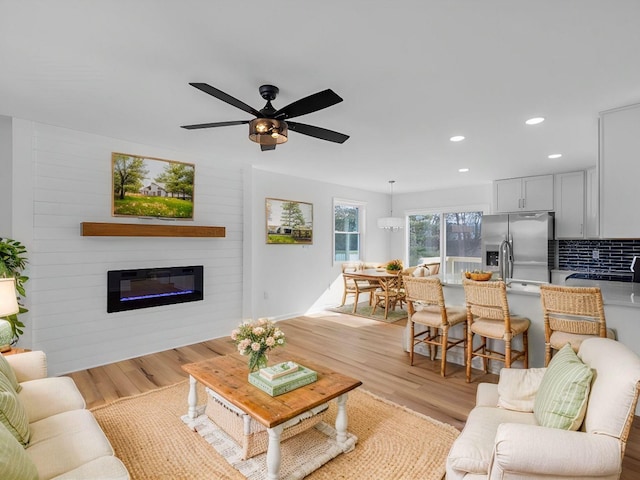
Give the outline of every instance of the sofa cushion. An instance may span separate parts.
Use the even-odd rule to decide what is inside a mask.
[[[610,435],[619,439],[628,426],[627,422],[635,407],[635,401],[636,389],[640,380],[640,358],[629,348],[619,342],[608,339],[594,337],[583,342],[578,356],[595,372],[589,396],[589,407],[584,422],[585,432]]]
[[[88,410],[82,409],[60,413],[31,424],[32,436],[27,452],[34,462],[37,468],[41,479],[49,479],[70,471],[103,456],[113,456],[113,450],[109,442],[93,416]]]
[[[452,446],[447,459],[448,468],[460,471],[478,474],[487,474],[493,451],[495,436],[499,425],[503,423],[520,423],[536,425],[536,421],[533,414],[490,407],[474,407],[468,417],[464,429]]]
[[[4,375],[0,373],[0,421],[22,445],[28,445],[30,434],[28,419],[26,412],[19,400],[18,395],[13,388],[10,381]]]
[[[0,471],[3,480],[38,480],[38,473],[35,465],[22,446],[2,423],[0,426]]]
[[[22,387],[20,385],[17,380],[15,373],[13,369],[7,360],[4,356],[0,354],[0,373],[4,374],[4,375],[9,381],[12,386],[17,393],[19,393]]]
[[[539,424],[546,427],[570,430],[577,430],[582,423],[586,410],[590,385],[593,375],[592,370],[578,358],[571,345],[567,344],[558,352],[554,356],[549,364],[543,377],[535,399],[533,412]]]
[[[545,368],[516,369],[512,368],[503,368],[500,372],[500,377],[498,385],[498,394],[499,392],[498,406],[506,409],[525,412],[533,412],[535,397],[546,370]]]
[[[76,480],[80,479],[103,480],[129,480],[130,476],[124,464],[115,456],[102,456],[84,464],[72,470],[56,476],[54,480]]]
[[[47,417],[70,410],[82,409],[86,406],[83,396],[77,388],[75,382],[69,377],[51,377],[47,378],[24,382],[22,384],[23,388],[18,397],[26,412],[29,423],[35,422]],[[50,394],[55,391],[55,395]]]

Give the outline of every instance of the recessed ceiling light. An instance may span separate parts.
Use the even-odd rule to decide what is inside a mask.
[[[548,158],[551,159],[556,159],[562,157],[562,154],[556,153],[557,154],[552,154],[548,155]]]
[[[457,170],[459,171],[457,172],[464,173],[469,172],[469,168],[461,168]]]
[[[459,142],[465,139],[465,137],[460,135],[455,135],[457,136],[452,136],[450,139],[450,141],[455,142]]]
[[[524,122],[528,125],[535,125],[544,122],[545,118],[543,117],[534,117],[529,119]]]

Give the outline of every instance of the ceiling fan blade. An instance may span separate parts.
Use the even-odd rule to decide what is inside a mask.
[[[213,96],[218,99],[257,117],[261,116],[260,112],[252,107],[220,90],[205,83],[188,83],[198,89],[208,94]]]
[[[276,148],[276,144],[272,144],[274,145],[261,145],[261,151],[275,150]]]
[[[298,100],[276,111],[273,115],[274,118],[281,119],[285,119],[300,116],[327,108],[343,101],[343,99],[330,89],[322,91]]]
[[[235,125],[246,124],[250,123],[250,120],[242,120],[240,121],[233,121],[219,122],[199,124],[181,126],[181,128],[192,130],[193,129],[199,129],[217,127],[228,126]]]
[[[341,133],[319,127],[293,122],[286,122],[288,126],[289,130],[320,139],[338,143],[344,143],[350,136]]]

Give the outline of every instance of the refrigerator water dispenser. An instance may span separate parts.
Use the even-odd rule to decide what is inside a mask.
[[[499,251],[497,250],[487,250],[486,253],[485,265],[488,267],[498,267],[499,265]]]

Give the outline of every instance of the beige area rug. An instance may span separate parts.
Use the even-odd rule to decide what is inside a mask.
[[[188,380],[175,385],[117,401],[91,410],[112,444],[116,454],[126,465],[133,480],[188,479],[218,479],[243,480],[244,476],[227,463],[199,434],[190,430],[181,420],[187,409]],[[454,427],[437,421],[375,396],[361,389],[349,393],[347,407],[349,422],[348,431],[359,438],[354,450],[340,455],[305,478],[312,480],[369,480],[406,479],[439,480],[444,476],[446,456],[453,442],[459,433]],[[330,425],[335,419],[336,404],[332,400],[327,420]],[[206,400],[204,389],[199,387],[199,404]],[[286,440],[282,446],[283,458],[286,454]]]
[[[346,314],[353,315],[376,320],[387,323],[394,323],[400,320],[406,319],[408,315],[407,311],[398,307],[394,310],[389,310],[387,319],[384,318],[384,308],[378,307],[373,314],[373,308],[366,302],[362,302],[357,305],[356,313],[353,313],[353,304],[346,304],[343,306],[339,306],[331,308],[328,310]]]

